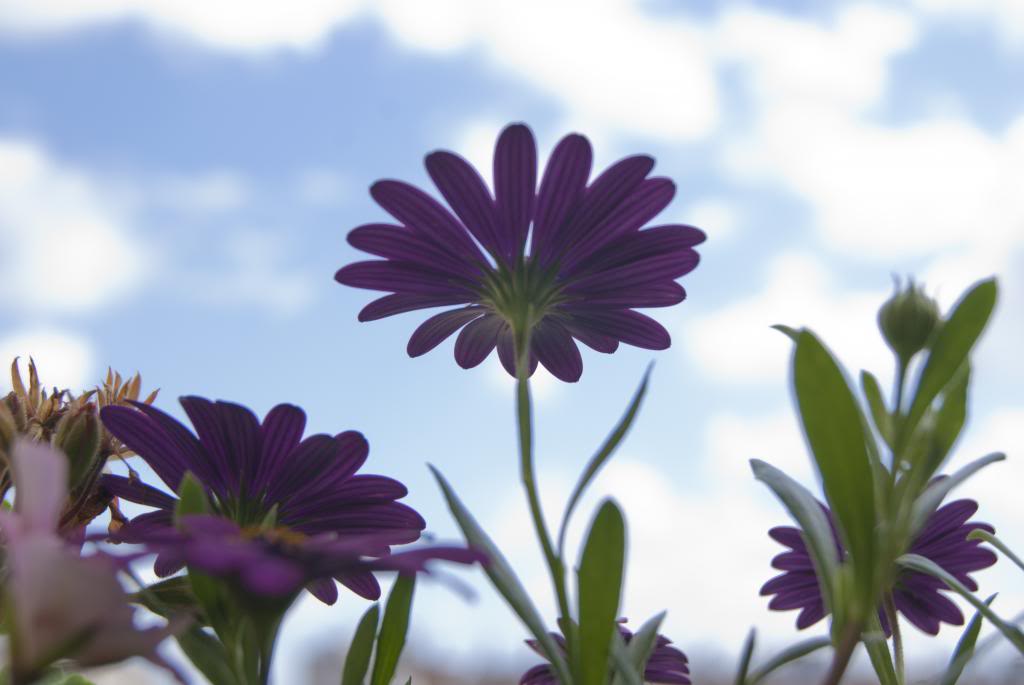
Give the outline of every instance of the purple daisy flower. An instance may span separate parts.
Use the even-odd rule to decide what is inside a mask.
[[[976,501],[965,499],[949,503],[935,511],[907,551],[928,558],[951,574],[972,591],[979,589],[969,574],[993,565],[998,560],[994,553],[980,546],[980,541],[966,539],[969,532],[979,529],[994,532],[991,525],[967,521],[979,509]],[[777,526],[769,531],[770,537],[790,549],[772,559],[772,566],[784,573],[766,582],[759,592],[763,596],[774,595],[768,607],[775,610],[800,610],[797,620],[797,629],[805,629],[825,617],[825,609],[813,563],[798,528]],[[902,570],[892,590],[895,607],[907,620],[925,633],[937,635],[941,624],[962,625],[965,619],[958,607],[941,592],[948,589],[940,580],[918,572]],[[890,636],[891,630],[884,612],[880,610],[879,616],[884,632]],[[833,523],[837,555],[841,559],[845,553]],[[823,506],[831,524],[833,514]]]
[[[304,536],[330,534],[339,538],[372,536],[378,543],[377,554],[386,554],[389,546],[417,541],[426,523],[415,510],[397,501],[408,493],[404,485],[389,477],[356,473],[368,457],[368,443],[360,433],[350,430],[334,436],[319,434],[302,438],[306,421],[305,413],[295,405],[281,404],[271,409],[261,423],[249,409],[226,401],[213,402],[196,396],[179,399],[198,437],[172,417],[154,407],[138,403],[133,407],[105,407],[100,414],[105,427],[118,439],[138,454],[173,492],[178,490],[186,472],[191,472],[203,485],[214,512],[242,527],[259,526],[272,517],[278,526]],[[113,496],[157,508],[131,520],[116,534],[119,541],[145,543],[155,531],[172,528],[176,498],[135,478],[107,474],[100,483]],[[380,587],[370,570],[339,573],[335,578],[354,592],[371,600],[380,596]],[[155,571],[160,576],[172,575],[183,567],[182,559],[163,552],[156,558]],[[336,588],[322,584],[310,589],[318,598],[330,604],[337,598]]]
[[[437,560],[465,564],[484,561],[483,555],[466,547],[433,546],[391,554],[386,543],[377,535],[342,538],[329,533],[307,536],[294,530],[275,527],[243,527],[223,517],[205,515],[183,516],[177,527],[152,531],[145,535],[147,545],[175,563],[230,581],[232,586],[253,597],[289,600],[305,586],[322,599],[326,596],[336,599],[337,591],[333,579],[339,577],[372,577],[374,571],[391,571],[407,574],[429,572],[426,563]]]
[[[358,316],[364,322],[418,309],[464,305],[427,318],[411,336],[406,351],[414,357],[424,354],[460,330],[454,349],[457,363],[465,369],[479,365],[496,347],[503,366],[514,376],[519,345],[528,344],[531,374],[539,361],[555,376],[570,383],[579,379],[583,366],[576,340],[599,352],[614,353],[620,342],[656,351],[670,346],[670,336],[660,324],[634,309],[675,305],[686,297],[676,279],[696,268],[699,258],[693,248],[706,238],[700,230],[687,225],[664,225],[640,230],[667,206],[676,191],[671,179],[649,176],[655,160],[642,154],[618,161],[589,183],[593,154],[587,138],[574,133],[563,138],[553,150],[537,189],[537,148],[532,132],[523,124],[512,124],[499,135],[494,156],[494,196],[479,173],[462,157],[443,150],[426,155],[425,168],[452,211],[421,190],[397,180],[382,180],[371,186],[371,196],[398,224],[367,224],[350,231],[347,241],[356,248],[384,259],[351,263],[334,276],[341,284],[391,293],[368,304]]]
[[[657,637],[655,647],[645,667],[644,681],[649,683],[690,685],[688,659],[683,652],[672,646],[671,640],[660,634]],[[557,685],[558,681],[549,664],[545,663],[532,667],[520,678],[519,685]],[[620,623],[617,628],[627,644],[633,639],[633,633]],[[565,638],[559,633],[550,633],[551,637],[564,653],[566,649]],[[525,642],[538,655],[545,656],[538,642],[532,639]]]

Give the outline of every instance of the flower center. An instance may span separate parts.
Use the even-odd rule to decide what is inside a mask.
[[[500,264],[484,277],[481,301],[504,319],[514,330],[527,331],[541,321],[554,307],[565,299],[562,293],[562,287],[557,278],[557,267],[543,267],[527,256],[521,256],[512,268]]]

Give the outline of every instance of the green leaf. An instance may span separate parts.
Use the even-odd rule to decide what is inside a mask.
[[[970,378],[970,364],[965,362],[943,395],[942,404],[934,415],[934,421],[928,453],[928,461],[921,482],[925,482],[940,467],[961,433],[967,417],[968,390]]]
[[[817,637],[802,641],[783,650],[750,675],[749,681],[745,681],[746,685],[756,685],[778,669],[809,654],[832,644],[829,637]]]
[[[379,633],[373,670],[370,685],[389,685],[396,669],[399,658],[404,647],[410,619],[415,583],[415,575],[399,575],[396,579],[387,599]]]
[[[362,616],[349,647],[342,673],[341,685],[363,685],[365,676],[369,666],[374,644],[379,618],[379,605],[375,602]]]
[[[976,460],[963,467],[950,476],[934,482],[925,489],[914,503],[911,511],[910,528],[911,536],[921,530],[949,493],[971,476],[983,468],[991,464],[1005,459],[1005,453],[992,453]]]
[[[571,516],[580,499],[593,479],[615,451],[630,428],[646,393],[653,364],[647,368],[640,385],[623,416],[597,452],[593,456],[588,463],[568,501],[561,523],[558,538],[558,548],[560,556],[564,551],[565,538]]]
[[[178,488],[178,495],[179,499],[175,506],[174,515],[175,524],[179,522],[182,516],[208,514],[211,508],[202,485],[191,472],[186,472]]]
[[[876,674],[878,676],[880,685],[901,685],[894,668],[893,659],[885,636],[880,624],[877,613],[872,612],[866,625],[867,630],[862,636],[862,640]]]
[[[624,572],[625,538],[625,525],[621,511],[613,501],[607,499],[600,507],[587,536],[578,572],[579,621],[582,685],[604,685],[608,679],[610,647],[615,633]]]
[[[936,398],[947,386],[967,360],[971,350],[986,326],[996,302],[997,286],[994,279],[988,279],[977,284],[963,296],[949,316],[936,333],[915,391],[913,400],[905,422],[902,436],[905,440],[910,438],[924,414]]]
[[[980,632],[983,617],[980,612],[976,612],[962,634],[951,657],[949,665],[942,677],[940,685],[956,685],[967,664],[974,655],[976,645]],[[987,606],[991,605],[997,595],[993,594],[984,601]]]
[[[664,610],[644,623],[633,636],[626,648],[626,655],[633,668],[632,675],[641,677],[646,669],[646,665],[657,644],[658,631],[666,615]],[[613,680],[613,685],[627,685],[627,678],[631,683],[631,676],[623,674],[620,669]]]
[[[551,637],[536,608],[509,564],[496,545],[480,526],[438,470],[430,465],[431,471],[441,488],[449,508],[468,544],[486,555],[488,559],[484,569],[492,583],[537,641],[561,682],[571,682],[568,667],[561,651]]]
[[[197,626],[193,626],[175,637],[182,650],[194,666],[209,680],[212,685],[241,685],[229,665],[228,657],[221,642]]]
[[[988,605],[980,600],[972,593],[956,578],[934,562],[922,556],[914,554],[906,554],[896,560],[897,565],[935,577],[945,583],[948,587],[962,596],[971,604],[1003,634],[1020,652],[1024,655],[1024,633],[1011,624],[1003,620],[990,609]]]
[[[800,330],[783,324],[776,324],[771,326],[771,328],[780,332],[787,336],[792,342],[797,343],[800,334]]]
[[[1009,547],[993,534],[981,529],[977,529],[968,534],[967,540],[982,540],[997,548],[1000,552],[1014,563],[1019,569],[1024,570],[1024,561],[1013,552]]]
[[[206,618],[192,591],[188,577],[181,574],[150,585],[129,596],[129,601],[142,605],[150,611],[165,618],[169,618],[173,615],[184,613],[190,615],[200,624],[207,624]]]
[[[754,459],[750,462],[755,478],[766,484],[787,509],[798,525],[813,562],[816,574],[821,584],[826,613],[832,611],[835,601],[835,576],[839,561],[835,542],[829,522],[820,504],[808,490],[780,470],[763,461]]]
[[[747,685],[748,681],[748,674],[756,643],[756,629],[751,628],[746,638],[742,649],[736,676],[734,681],[735,685]]]
[[[624,685],[643,685],[643,680],[635,665],[631,660],[627,644],[621,634],[616,630],[613,635],[610,654],[614,673],[613,683],[620,683]]]
[[[804,329],[799,336],[793,360],[793,382],[805,435],[822,478],[824,490],[855,567],[860,599],[865,600],[870,596],[874,570],[876,515],[873,473],[866,443],[870,438],[864,431],[866,422],[837,362],[813,333]]]
[[[874,426],[887,445],[891,448],[893,443],[893,421],[884,401],[879,383],[873,374],[867,371],[861,371],[861,386],[871,412]]]

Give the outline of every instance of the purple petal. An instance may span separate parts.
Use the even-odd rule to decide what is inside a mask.
[[[411,336],[407,346],[407,351],[410,357],[417,357],[431,350],[468,323],[484,314],[486,310],[476,305],[464,308],[440,313],[429,318],[418,327]]]
[[[102,474],[100,481],[100,486],[113,496],[143,505],[164,509],[173,510],[177,500],[169,495],[144,483],[140,480],[111,474]]]
[[[627,344],[646,349],[659,350],[667,349],[671,343],[670,336],[663,326],[646,315],[628,309],[624,310],[595,311],[573,314],[573,320],[585,325],[590,329]]]
[[[439,151],[426,156],[425,165],[429,175],[445,199],[468,230],[488,251],[495,255],[501,254],[501,243],[498,233],[494,202],[480,173],[462,157],[447,151]]]
[[[620,290],[610,289],[588,292],[584,295],[584,299],[572,303],[573,312],[583,309],[603,309],[607,308],[626,309],[671,306],[683,301],[686,296],[685,288],[673,281],[643,285]]]
[[[698,229],[683,225],[668,225],[654,227],[620,236],[584,259],[578,261],[574,267],[565,269],[566,273],[581,274],[603,271],[635,262],[643,259],[668,253],[674,253],[690,249],[705,239],[704,233]]]
[[[510,326],[505,326],[499,335],[497,346],[498,357],[502,365],[511,376],[516,377],[516,364],[513,335]],[[536,369],[538,362],[536,356],[531,353],[530,358],[530,366],[528,375],[532,376]]]
[[[267,492],[267,502],[281,502],[287,499],[291,499],[292,493],[320,478],[322,473],[328,470],[337,458],[339,446],[333,437],[320,434],[307,437],[288,455],[287,464],[280,468],[275,479],[268,483]]]
[[[467,233],[464,227],[439,203],[421,190],[404,182],[389,180],[376,182],[371,188],[371,194],[378,204],[407,227],[424,235],[437,244],[444,245],[462,255],[464,259],[473,264],[486,265],[486,260]]]
[[[185,472],[194,465],[187,462],[176,448],[173,440],[166,435],[163,429],[139,410],[118,406],[107,406],[102,409],[100,414],[104,426],[119,440],[145,460],[163,482],[173,490],[177,488]]]
[[[302,568],[296,563],[283,559],[271,557],[264,557],[253,563],[248,564],[241,569],[241,580],[244,587],[253,594],[279,597],[288,595],[298,590],[303,584],[305,580]]]
[[[374,601],[380,598],[381,594],[380,586],[378,582],[371,572],[367,571],[355,571],[336,575],[336,580],[356,594],[370,601]]]
[[[270,410],[260,426],[261,454],[255,478],[249,492],[262,493],[281,468],[285,468],[288,455],[298,446],[306,425],[306,415],[301,408],[288,404],[279,404]]]
[[[507,127],[500,136],[496,147],[493,166],[497,215],[500,225],[501,250],[511,263],[516,255],[520,254],[525,243],[533,214],[537,169],[537,149],[532,133],[525,125],[515,124]]]
[[[582,374],[582,359],[578,348],[569,333],[564,326],[548,317],[535,327],[531,342],[531,348],[540,362],[556,377],[566,382],[577,382]]]
[[[468,369],[479,365],[490,353],[495,347],[502,329],[506,324],[502,318],[493,314],[488,314],[472,321],[462,329],[456,341],[454,354],[457,362],[462,368]]]
[[[384,261],[363,261],[349,264],[338,271],[335,275],[335,280],[342,284],[360,288],[390,292],[405,292],[427,296],[472,299],[474,282],[413,263]]]
[[[537,197],[531,253],[543,259],[554,239],[563,229],[575,207],[580,203],[584,194],[592,163],[592,151],[589,141],[581,135],[571,134],[558,143],[551,155],[545,169]]]
[[[321,578],[311,581],[306,585],[306,589],[319,600],[327,605],[331,605],[335,604],[338,598],[338,591],[337,586],[333,578]]]
[[[444,245],[438,245],[405,228],[386,224],[368,224],[354,229],[347,235],[348,242],[354,247],[365,252],[391,260],[413,263],[450,274],[457,277],[474,278],[480,274],[479,267],[465,260],[461,255],[452,253],[446,250]]]
[[[406,312],[434,307],[464,304],[475,298],[465,295],[448,295],[444,296],[432,295],[423,295],[412,293],[393,293],[372,301],[361,310],[358,316],[359,322],[367,322]]]

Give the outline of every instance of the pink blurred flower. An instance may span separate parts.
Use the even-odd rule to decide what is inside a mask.
[[[142,656],[157,664],[174,671],[156,652],[157,645],[180,625],[169,624],[162,628],[138,629],[133,622],[134,612],[117,578],[118,559],[100,554],[85,557],[56,534],[59,516],[67,494],[67,459],[62,453],[45,444],[19,441],[11,453],[16,496],[13,512],[0,510],[0,526],[5,544],[6,567],[3,598],[10,606],[12,663],[15,681],[33,678],[58,659],[70,659],[83,667],[113,663],[134,656]]]

